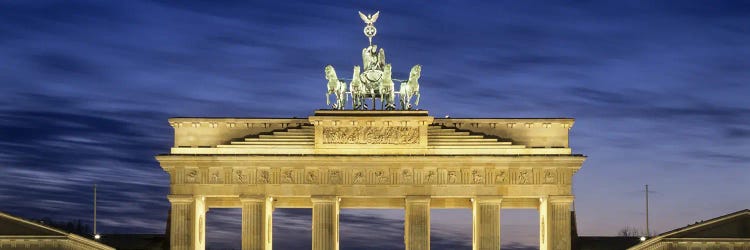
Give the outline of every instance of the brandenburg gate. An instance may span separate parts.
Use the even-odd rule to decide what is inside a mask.
[[[312,250],[339,250],[339,211],[343,208],[405,208],[404,239],[406,250],[430,249],[430,208],[471,208],[473,216],[473,249],[500,249],[501,209],[526,208],[539,210],[539,244],[542,249],[571,249],[571,231],[572,177],[585,160],[585,156],[573,154],[568,142],[569,131],[575,121],[567,118],[435,118],[426,111],[413,109],[410,98],[419,97],[417,81],[421,73],[421,65],[413,67],[408,80],[393,79],[383,53],[371,43],[363,52],[363,72],[356,66],[349,90],[341,91],[342,79],[336,77],[332,66],[326,67],[329,90],[336,98],[329,109],[316,111],[308,118],[172,118],[168,121],[174,129],[174,144],[170,152],[156,157],[170,177],[171,229],[170,242],[172,250],[205,249],[205,231],[206,213],[209,208],[242,208],[242,249],[272,250],[272,216],[274,208],[312,208]],[[366,24],[365,33],[371,41],[375,33],[373,24],[379,15],[360,15]],[[353,101],[351,110],[343,108],[350,95]],[[393,89],[393,81],[401,81],[400,91]],[[381,110],[375,110],[376,100],[380,101]],[[396,105],[397,94],[400,106]]]

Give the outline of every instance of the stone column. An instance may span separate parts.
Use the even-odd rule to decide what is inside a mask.
[[[312,211],[312,250],[339,250],[339,198],[335,196],[312,196],[312,202],[313,206]]]
[[[242,206],[242,250],[268,250],[272,249],[272,212],[273,214],[272,198],[264,196],[241,196],[240,199]]]
[[[480,196],[474,198],[472,203],[473,213],[473,250],[500,250],[501,242],[500,236],[501,232],[500,219],[500,211],[502,198],[497,196]]]
[[[571,205],[574,199],[573,196],[549,196],[540,199],[539,213],[540,215],[540,250],[571,250]]]
[[[405,202],[405,242],[406,250],[430,250],[430,196],[407,196]]]
[[[205,198],[201,196],[185,195],[169,195],[168,198],[171,204],[170,239],[170,249],[177,250],[200,250],[205,249],[205,212],[206,214]]]

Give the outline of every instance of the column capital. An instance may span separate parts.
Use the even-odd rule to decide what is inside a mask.
[[[192,195],[168,195],[167,197],[171,204],[172,203],[190,203],[194,201],[195,201],[195,197]]]
[[[431,199],[431,196],[414,195],[410,195],[405,197],[405,201],[408,203],[429,203]]]
[[[265,202],[269,197],[262,195],[240,195],[239,198],[241,203],[254,202]]]
[[[314,203],[337,203],[339,202],[339,198],[338,196],[328,195],[314,195],[316,196],[311,196],[311,201]]]
[[[480,204],[500,204],[502,201],[502,196],[477,196],[473,198],[472,197],[472,202]]]
[[[565,195],[567,196],[548,196],[548,201],[552,203],[572,203],[574,200],[574,196],[570,195]]]

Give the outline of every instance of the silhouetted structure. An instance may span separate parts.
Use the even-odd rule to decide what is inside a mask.
[[[113,250],[115,249],[91,239],[61,230],[41,223],[23,219],[0,212],[0,249],[73,249],[96,250]],[[75,229],[71,221],[70,226]]]
[[[688,249],[750,249],[750,210],[746,209],[704,221],[701,221],[687,226],[663,233],[629,249],[630,250],[645,250]]]
[[[571,233],[573,240],[572,245],[572,249],[579,250],[624,250],[640,243],[639,237],[627,236],[579,236],[577,232],[577,225],[575,211],[571,211]]]
[[[109,234],[107,235],[103,235],[100,241],[105,244],[115,248],[119,250],[165,250],[169,248],[164,246],[166,239],[163,234]]]

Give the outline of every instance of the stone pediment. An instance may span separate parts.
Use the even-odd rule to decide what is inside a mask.
[[[174,147],[172,154],[190,153],[209,154],[354,154],[365,155],[374,154],[401,155],[405,154],[426,155],[540,155],[548,154],[561,155],[571,154],[571,150],[567,146],[567,131],[572,123],[556,124],[558,128],[552,128],[552,122],[537,124],[512,122],[503,124],[503,119],[466,119],[468,123],[447,119],[437,119],[428,115],[427,111],[334,111],[322,110],[309,117],[294,124],[287,123],[284,127],[247,135],[214,145],[191,147]],[[539,137],[532,140],[515,140],[507,136],[517,132],[521,135],[544,128],[551,132],[562,132],[566,134],[542,140],[549,143],[563,136],[566,142],[543,146],[525,144],[524,142],[539,143]],[[496,128],[498,123],[502,124],[500,129]],[[500,133],[488,134],[487,131]],[[263,126],[274,128],[267,124]]]

